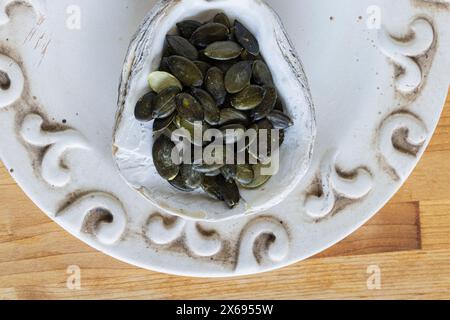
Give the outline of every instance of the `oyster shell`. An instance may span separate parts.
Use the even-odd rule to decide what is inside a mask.
[[[118,106],[113,141],[113,153],[118,169],[127,182],[159,208],[169,213],[204,220],[219,220],[246,214],[255,214],[269,209],[284,200],[293,190],[305,174],[310,164],[315,136],[315,118],[314,109],[306,77],[299,59],[277,15],[263,0],[162,0],[157,3],[141,25],[130,45],[123,67],[119,91]],[[260,51],[273,75],[273,80],[286,107],[286,111],[295,123],[289,130],[280,151],[280,171],[260,190],[246,190],[242,192],[242,201],[230,211],[223,204],[205,196],[200,190],[187,195],[168,185],[158,174],[153,162],[151,148],[155,138],[152,133],[152,123],[137,122],[134,116],[134,110],[137,100],[148,91],[148,75],[153,71],[157,70],[161,62],[166,33],[176,34],[176,24],[187,20],[210,21],[220,12],[226,13],[232,20],[237,19],[253,33],[259,42]]]

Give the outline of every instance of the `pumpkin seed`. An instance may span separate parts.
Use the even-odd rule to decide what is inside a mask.
[[[234,144],[244,138],[245,134],[246,127],[241,124],[227,124],[229,125],[222,126],[220,129],[222,132],[224,140],[224,143],[228,144]]]
[[[200,87],[203,83],[203,75],[201,71],[193,62],[186,58],[181,56],[170,56],[168,60],[169,67],[173,75],[179,80],[186,86],[191,87]]]
[[[149,86],[154,92],[159,93],[166,89],[170,87],[178,87],[182,91],[183,87],[179,80],[176,78],[171,74],[167,72],[161,71],[156,71],[149,74],[148,78]]]
[[[258,121],[268,116],[274,109],[278,96],[276,89],[272,87],[264,87],[265,92],[263,101],[261,103],[258,107],[253,110],[252,111],[252,117],[254,121]]]
[[[199,101],[203,108],[204,114],[204,118],[207,123],[211,125],[215,125],[219,124],[220,120],[220,110],[216,104],[216,103],[209,93],[202,89],[194,88],[192,91],[193,96]]]
[[[273,110],[267,117],[269,121],[271,121],[272,124],[275,130],[276,129],[283,130],[293,126],[293,120],[288,116],[284,113],[278,110]]]
[[[187,192],[191,192],[200,187],[201,183],[202,175],[194,170],[193,169],[192,165],[182,164],[179,173],[175,179],[169,182],[172,186],[181,191]]]
[[[165,89],[160,93],[156,96],[154,104],[153,117],[156,119],[160,119],[165,118],[169,116],[174,112],[176,108],[176,104],[175,97],[181,90],[177,87],[170,87]]]
[[[198,28],[192,35],[190,39],[191,43],[196,46],[202,48],[206,47],[210,44],[217,41],[224,41],[228,39],[229,29],[225,25],[218,23],[208,23]]]
[[[243,60],[248,61],[253,61],[260,60],[262,59],[261,55],[259,55],[255,56],[251,54],[246,50],[244,49],[241,54],[240,58]]]
[[[230,165],[225,165],[220,169],[221,173],[227,181],[231,181],[231,180],[235,179],[237,171],[237,167],[238,166],[229,164]]]
[[[266,63],[260,60],[257,60],[253,62],[253,78],[255,82],[259,85],[268,86],[274,86],[273,79],[272,75]]]
[[[242,111],[246,111],[251,110],[255,108],[260,105],[263,100],[264,96],[264,90],[262,87],[254,85],[250,85],[242,91],[232,97],[231,102],[232,106],[237,109]]]
[[[197,122],[193,123],[183,118],[179,115],[177,115],[174,120],[175,126],[179,129],[184,129],[187,131],[183,132],[179,132],[177,131],[174,135],[179,138],[181,137],[185,138],[193,145],[195,145],[201,147],[203,146],[203,141],[197,141],[195,134],[196,133],[196,129],[201,130],[202,137],[205,130],[209,129],[209,127],[205,125],[205,124],[201,122]]]
[[[229,28],[231,27],[231,24],[229,19],[227,15],[223,13],[219,13],[213,18],[213,22],[222,24]]]
[[[232,41],[219,41],[211,44],[205,49],[204,54],[206,57],[216,60],[230,60],[239,57],[242,51],[242,47],[236,43]]]
[[[176,24],[179,32],[181,36],[187,39],[190,39],[192,35],[198,28],[202,26],[202,23],[192,20],[186,20]]]
[[[267,168],[271,165],[257,164],[252,166],[254,176],[253,180],[249,183],[239,183],[240,186],[245,189],[257,189],[259,188],[268,182],[272,177],[271,175],[264,175],[262,174],[262,170],[263,168]]]
[[[236,20],[234,25],[235,31],[235,35],[238,42],[245,49],[251,54],[255,56],[259,55],[260,51],[259,43],[258,42],[253,34],[243,25],[237,20]]]
[[[245,184],[247,185],[252,183],[255,177],[255,175],[253,169],[251,165],[243,164],[245,165],[237,165],[236,167],[236,171],[235,180],[240,184]]]
[[[156,135],[163,133],[164,131],[168,129],[173,122],[175,118],[175,113],[172,114],[172,115],[164,119],[155,119],[154,123],[153,124],[153,134]]]
[[[167,43],[171,53],[175,55],[182,56],[188,59],[193,60],[197,60],[199,56],[199,54],[197,50],[189,41],[184,38],[180,36],[173,36],[169,35],[166,37]]]
[[[154,143],[152,153],[153,157],[153,161],[156,169],[160,176],[169,181],[175,179],[178,174],[181,168],[176,164],[172,162],[172,151],[175,147],[175,145],[169,138],[164,135],[160,135]]]
[[[224,81],[224,74],[218,67],[213,67],[208,70],[205,80],[205,85],[207,90],[213,97],[216,101],[218,105],[222,105],[224,103],[226,96],[226,91]]]
[[[176,96],[176,102],[178,114],[184,119],[192,123],[199,121],[204,121],[204,112],[202,107],[198,101],[193,97],[189,94],[185,93],[181,93]]]
[[[237,206],[240,200],[240,195],[238,187],[234,181],[227,181],[222,175],[218,175],[213,177],[204,176],[202,179],[201,185],[204,191],[208,194],[214,198],[225,202],[231,209]]]
[[[194,61],[194,64],[199,68],[202,73],[203,77],[203,80],[206,76],[207,72],[212,66],[206,62],[202,61]]]
[[[248,117],[245,113],[240,111],[233,108],[225,108],[221,110],[220,111],[220,118],[219,125],[221,126],[226,125],[232,123],[237,123],[246,124],[250,121]]]
[[[156,95],[154,92],[149,92],[139,99],[135,107],[135,109],[134,114],[136,119],[140,121],[147,122],[153,120],[154,102]]]
[[[250,63],[244,61],[235,64],[229,69],[225,76],[224,82],[227,92],[234,94],[240,92],[248,86],[249,87],[252,74],[252,67]]]
[[[168,59],[168,57],[163,57],[161,61],[159,71],[163,71],[168,73],[172,72],[170,70]]]

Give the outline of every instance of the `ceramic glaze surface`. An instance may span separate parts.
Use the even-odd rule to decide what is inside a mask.
[[[2,0],[0,6],[0,157],[18,183],[40,208],[69,232],[105,253],[141,267],[174,274],[209,277],[251,274],[279,268],[314,255],[344,238],[373,216],[396,192],[417,164],[432,136],[441,112],[450,79],[450,5],[448,1],[402,0],[351,0],[331,1],[327,0],[267,1],[279,15],[303,63],[316,108],[317,132],[311,165],[303,178],[282,202],[258,214],[221,221],[199,221],[172,215],[151,204],[122,179],[111,154],[120,76],[129,45],[141,22],[156,2],[145,0],[62,0],[58,1],[28,0],[24,1]]]

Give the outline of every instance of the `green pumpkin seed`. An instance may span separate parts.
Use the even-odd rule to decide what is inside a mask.
[[[231,99],[231,103],[233,107],[239,110],[244,111],[252,110],[253,109],[260,105],[263,100],[264,96],[264,89],[259,86],[251,85],[246,88],[242,91],[235,95]]]
[[[172,151],[175,147],[175,145],[169,138],[164,135],[160,135],[154,143],[152,153],[153,157],[153,161],[156,169],[160,176],[169,181],[175,179],[178,174],[181,168],[176,164],[172,162]]]
[[[201,71],[193,62],[186,58],[181,56],[172,56],[168,58],[168,62],[171,72],[177,79],[181,81],[183,85],[190,87],[200,87],[203,83],[203,75]]]
[[[274,108],[274,110],[278,110],[279,111],[284,112],[284,107],[282,102],[279,96],[276,103],[276,104]]]
[[[186,93],[181,93],[176,96],[176,102],[178,114],[184,119],[192,123],[199,121],[204,121],[204,112],[202,107],[200,103],[192,96]]]
[[[201,183],[202,177],[201,173],[194,171],[192,165],[183,164],[180,168],[180,172],[175,179],[169,182],[172,186],[181,191],[186,192],[191,192],[200,187]]]
[[[206,76],[207,72],[212,66],[206,62],[202,61],[194,61],[194,64],[199,68],[202,73],[203,77],[203,80]]]
[[[178,36],[170,36],[170,35],[166,37],[166,38],[168,46],[169,49],[172,54],[185,57],[186,58],[192,60],[197,60],[199,56],[199,54],[197,50],[189,41],[182,37]]]
[[[251,61],[262,60],[262,59],[261,55],[259,55],[255,56],[251,54],[246,50],[244,49],[241,54],[240,58],[243,60],[247,61]]]
[[[168,57],[163,57],[161,61],[160,68],[159,66],[159,71],[163,71],[168,73],[172,72],[170,70],[168,59]]]
[[[255,82],[259,85],[266,86],[274,86],[273,79],[272,75],[266,63],[260,60],[256,60],[253,64],[253,78]]]
[[[210,44],[217,41],[224,41],[228,39],[229,29],[225,25],[218,23],[208,23],[198,28],[192,35],[189,41],[194,45],[201,48],[207,47]]]
[[[154,92],[159,93],[166,89],[170,87],[178,87],[182,91],[183,87],[179,80],[172,75],[172,74],[162,71],[156,71],[149,74],[148,78],[149,86]]]
[[[192,91],[192,95],[199,101],[203,108],[205,121],[211,125],[215,125],[219,124],[220,120],[220,110],[216,104],[215,100],[213,99],[209,93],[202,89],[194,88]]]
[[[270,166],[268,165],[260,164],[252,165],[254,177],[252,181],[249,183],[239,183],[240,186],[245,189],[257,189],[261,187],[269,181],[272,177],[271,175],[263,175],[261,170],[263,169],[261,168],[267,168]]]
[[[192,20],[186,20],[176,24],[179,32],[181,36],[187,39],[190,39],[192,35],[198,28],[202,26],[202,23]]]
[[[170,116],[176,109],[176,102],[175,97],[181,90],[177,87],[169,87],[164,90],[156,96],[154,104],[153,117],[156,119],[162,119]]]
[[[225,165],[220,169],[221,173],[227,181],[231,181],[234,179],[235,179],[237,172],[237,166],[235,165],[227,165],[229,164]]]
[[[236,43],[232,41],[219,41],[211,44],[205,49],[204,54],[207,57],[211,59],[223,61],[224,60],[231,60],[239,57],[242,51],[242,47]]]
[[[240,184],[247,184],[245,185],[251,184],[254,180],[255,176],[254,171],[251,165],[243,164],[245,165],[237,165],[236,167],[236,171],[235,180]]]
[[[223,13],[219,13],[213,18],[213,22],[222,24],[229,28],[231,27],[231,24],[229,19],[227,15]]]
[[[228,181],[221,175],[212,177],[204,176],[202,180],[201,186],[205,192],[214,198],[225,202],[229,208],[233,208],[237,206],[240,200],[240,195],[238,187],[234,181]]]
[[[252,111],[252,117],[254,121],[258,121],[266,117],[273,111],[277,101],[278,95],[276,89],[272,87],[264,87],[265,92],[263,101],[261,103],[258,107],[253,110]]]
[[[249,122],[249,118],[248,117],[245,113],[240,111],[233,108],[225,108],[221,110],[220,111],[220,118],[219,125],[222,126],[233,123],[247,124]]]
[[[185,132],[178,132],[177,130],[176,134],[172,134],[178,138],[182,137],[185,138],[194,145],[202,147],[203,145],[203,141],[197,141],[195,136],[196,130],[197,128],[197,131],[201,132],[201,133],[203,137],[204,132],[209,128],[208,126],[201,122],[197,122],[193,123],[183,118],[179,115],[176,115],[174,122],[177,129],[184,129],[187,131]]]
[[[267,117],[269,121],[271,121],[272,124],[274,128],[275,129],[284,130],[294,125],[293,120],[283,112],[277,110],[273,110]]]
[[[225,76],[224,83],[225,81],[225,87],[227,91],[232,94],[238,93],[240,92],[250,85],[250,82],[252,74],[252,67],[250,63],[244,61],[235,64],[229,69]]]
[[[172,115],[164,119],[156,119],[153,124],[153,134],[156,135],[160,134],[169,129],[170,126],[172,125],[175,118],[175,113],[172,114]]]
[[[154,108],[154,103],[156,95],[154,92],[149,92],[138,100],[137,105],[136,103],[134,114],[136,119],[143,122],[147,122],[153,120]]]
[[[224,143],[228,145],[237,143],[239,141],[244,138],[245,134],[246,127],[241,124],[229,124],[224,126],[223,126],[219,129],[221,130],[223,135]]]
[[[243,25],[237,20],[236,20],[234,25],[235,31],[235,35],[238,42],[245,49],[251,54],[255,56],[259,55],[260,51],[259,43],[258,42],[253,34]]]
[[[218,105],[222,105],[224,103],[226,96],[226,91],[224,81],[224,74],[218,67],[213,67],[208,70],[205,80],[205,85],[207,90],[213,97],[216,101]]]

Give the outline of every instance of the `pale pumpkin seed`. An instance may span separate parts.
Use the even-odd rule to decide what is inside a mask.
[[[228,39],[229,29],[225,25],[218,23],[208,23],[198,28],[192,35],[190,39],[191,43],[198,47],[203,48],[214,42],[219,41],[224,41]]]
[[[245,88],[249,86],[252,74],[252,65],[248,62],[244,61],[235,64],[229,69],[225,76],[224,82],[227,92],[234,94],[240,92]]]
[[[157,93],[159,93],[166,89],[170,87],[178,87],[182,91],[183,87],[179,80],[176,78],[171,74],[167,72],[161,71],[156,71],[149,74],[148,79],[149,85],[152,90]]]
[[[218,60],[231,60],[239,57],[242,51],[242,47],[236,43],[232,41],[219,41],[211,44],[204,50],[204,55],[211,59]]]
[[[260,49],[259,44],[254,35],[242,24],[237,20],[236,19],[234,26],[235,35],[238,42],[245,49],[251,54],[255,56],[259,55],[260,51]]]
[[[260,105],[263,100],[264,96],[264,90],[261,86],[251,85],[246,88],[242,91],[235,95],[231,99],[231,103],[233,107],[239,110],[244,111],[252,110],[253,109]]]
[[[198,50],[187,40],[185,38],[178,36],[172,36],[170,35],[166,37],[166,40],[171,53],[175,55],[182,56],[188,59],[193,60],[197,60],[199,56]]]
[[[193,62],[186,58],[181,56],[170,56],[168,60],[169,67],[173,75],[179,80],[186,86],[191,87],[200,87],[203,83],[203,75],[201,71]]]

